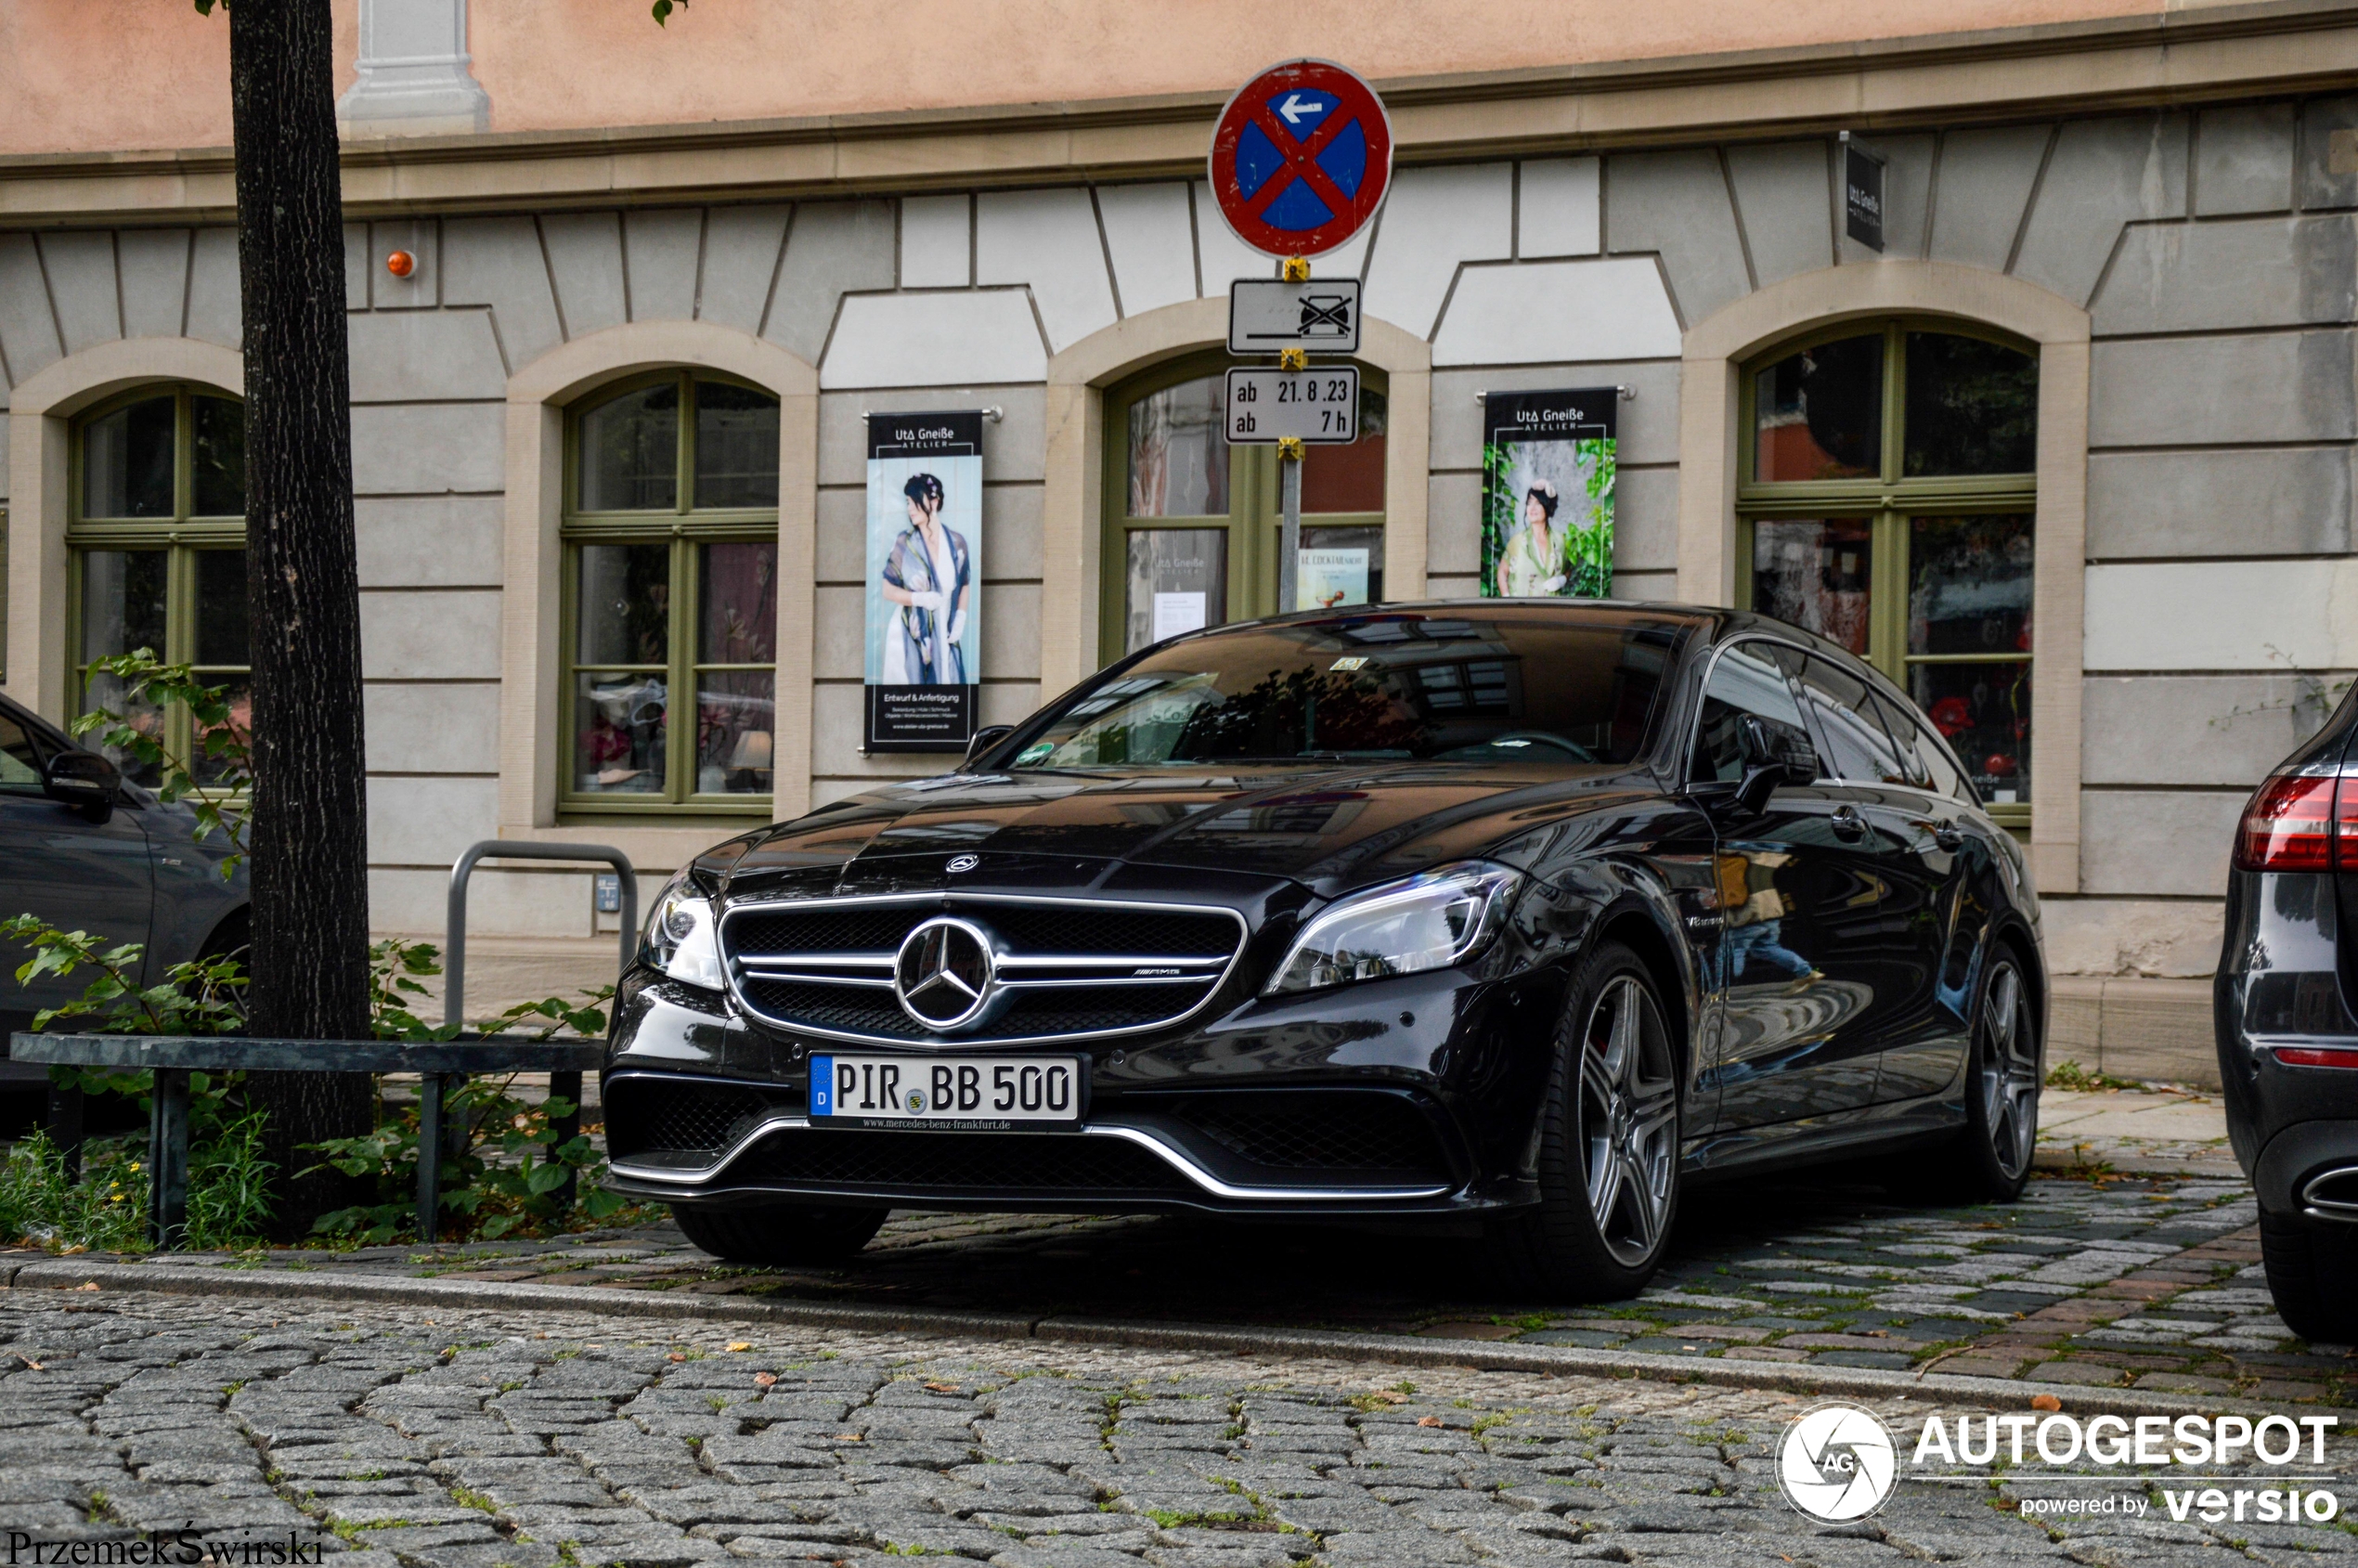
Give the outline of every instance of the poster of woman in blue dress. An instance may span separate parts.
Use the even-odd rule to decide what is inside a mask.
[[[980,442],[981,415],[970,410],[949,414],[871,414],[867,472],[866,750],[875,751],[963,750],[974,729],[978,683]]]
[[[884,684],[967,685],[962,643],[971,587],[971,550],[965,536],[941,520],[946,490],[936,473],[917,473],[903,486],[908,524],[894,541],[882,574],[881,598],[902,608],[886,630]]]

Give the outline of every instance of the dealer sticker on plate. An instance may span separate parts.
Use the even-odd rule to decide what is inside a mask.
[[[1080,1120],[1082,1076],[1081,1058],[1065,1056],[922,1058],[904,1056],[816,1055],[810,1060],[809,1114],[813,1123],[955,1130],[1003,1130],[1017,1123],[1076,1125]]]

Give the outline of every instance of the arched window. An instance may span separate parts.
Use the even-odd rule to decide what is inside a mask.
[[[1281,523],[1276,448],[1228,445],[1224,434],[1224,370],[1232,362],[1217,352],[1176,360],[1107,393],[1106,528],[1100,652],[1108,660],[1180,631],[1276,613]],[[1387,384],[1380,371],[1362,367],[1358,440],[1349,445],[1308,447],[1302,479],[1302,538],[1298,607],[1379,602],[1383,598]]]
[[[560,803],[576,813],[767,810],[771,797],[778,577],[779,401],[766,392],[733,381],[669,370],[611,386],[570,411],[563,528],[565,554],[564,700],[568,727]]]
[[[184,709],[136,708],[116,678],[90,667],[97,659],[148,649],[165,662],[193,664],[207,682],[230,689],[234,714],[242,715],[251,697],[245,588],[245,468],[243,404],[218,390],[190,385],[149,385],[101,404],[75,422],[68,528],[76,710],[109,708],[152,731],[174,756],[192,757],[190,720]],[[152,770],[119,758],[134,779],[153,784]],[[216,775],[219,765],[199,758],[195,769],[201,782]]]
[[[2001,821],[2028,823],[2031,758],[2032,603],[2038,373],[2037,348],[1953,320],[1912,319],[1843,325],[1781,347],[1753,364],[1744,379],[1739,514],[1739,603],[1825,635],[1868,659],[1907,690],[1967,762],[1982,797]]]

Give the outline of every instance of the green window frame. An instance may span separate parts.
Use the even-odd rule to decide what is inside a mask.
[[[1157,394],[1208,381],[1213,393],[1226,369],[1266,361],[1244,361],[1215,348],[1180,356],[1106,391],[1099,664],[1120,657],[1132,646],[1131,536],[1162,530],[1215,530],[1224,536],[1224,613],[1211,618],[1214,625],[1278,614],[1278,573],[1282,523],[1279,491],[1280,461],[1273,446],[1230,446],[1228,449],[1225,512],[1141,515],[1133,512],[1131,412]],[[1382,601],[1382,535],[1389,504],[1315,510],[1319,482],[1305,473],[1303,550],[1309,551],[1320,530],[1354,530],[1345,543],[1367,542],[1371,553],[1368,600]],[[1388,380],[1382,370],[1361,364],[1361,440],[1384,437],[1388,427]],[[1381,448],[1361,457],[1372,466],[1380,494],[1384,480]],[[1306,461],[1315,466],[1347,448],[1312,447]]]
[[[775,483],[778,398],[769,389],[709,370],[680,368],[609,382],[567,408],[561,532],[563,551],[559,722],[560,815],[576,822],[642,820],[648,816],[769,816],[774,797],[775,641],[779,517]],[[668,502],[642,507],[584,505],[585,422],[638,395],[671,388],[677,412]],[[747,393],[768,408],[768,504],[698,504],[700,415],[714,387],[731,391],[738,411],[750,411]],[[660,622],[662,648],[658,655],[614,658],[584,649],[584,575],[605,584],[617,565],[650,595],[635,626],[644,637]],[[644,767],[609,790],[601,782],[627,768],[594,768],[594,727],[615,706],[645,708],[651,681],[659,681],[664,705],[659,734],[616,763],[661,762],[661,786],[646,787]],[[766,588],[767,613],[746,616],[719,585],[724,577]],[[733,630],[715,649],[706,622],[707,599]],[[696,723],[673,723],[678,693],[693,693]]]
[[[1911,598],[1925,576],[1940,569],[1933,550],[1941,533],[1981,532],[2031,548],[2037,499],[2036,471],[1910,476],[1906,472],[1909,434],[1909,341],[1911,334],[1936,334],[1988,343],[2031,358],[2034,394],[2028,412],[2034,431],[2037,345],[1970,322],[1938,317],[1903,317],[1835,324],[1784,342],[1751,360],[1740,380],[1740,476],[1736,494],[1737,607],[1755,609],[1760,525],[1789,519],[1823,523],[1863,544],[1864,658],[1925,707],[1925,695],[1967,675],[2004,686],[2003,702],[2017,709],[2024,752],[2029,754],[2028,686],[2036,655],[2031,646],[1956,652],[1924,646],[1930,636],[1912,623]],[[1809,350],[1870,336],[1880,338],[1879,438],[1872,473],[1829,478],[1759,480],[1760,383],[1768,369]],[[2031,818],[2027,789],[2008,789],[2008,779],[1985,772],[1983,756],[1964,758],[1994,821],[2027,835]],[[1937,710],[1935,727],[1951,732]]]
[[[206,682],[229,688],[234,719],[251,691],[251,667],[246,653],[243,553],[246,540],[242,400],[218,388],[188,382],[148,383],[111,397],[77,416],[71,428],[68,499],[68,643],[74,678],[71,705],[78,715],[103,706],[153,728],[167,753],[194,760],[200,783],[215,771],[194,756],[193,722],[183,705],[134,712],[111,677],[90,670],[94,659],[149,647],[162,662],[191,665]],[[170,403],[169,493],[159,493],[151,476],[138,503],[93,492],[94,442],[99,461],[144,414],[142,440],[156,435],[155,404]],[[136,781],[153,784],[146,771],[119,757]],[[240,410],[233,422],[201,403]],[[162,636],[131,636],[135,614],[143,630]],[[128,603],[135,595],[146,603],[134,614]],[[111,601],[112,615],[94,601]]]

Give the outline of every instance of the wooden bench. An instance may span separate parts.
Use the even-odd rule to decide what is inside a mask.
[[[442,1043],[25,1033],[12,1035],[9,1056],[16,1061],[149,1071],[154,1075],[149,1151],[150,1243],[162,1250],[177,1249],[186,1232],[189,1130],[189,1075],[195,1071],[258,1070],[292,1071],[413,1072],[421,1074],[421,1121],[417,1202],[420,1239],[431,1243],[438,1234],[439,1168],[450,1137],[442,1113],[447,1096],[470,1076],[524,1071],[549,1073],[551,1096],[572,1102],[576,1110],[553,1123],[560,1146],[578,1133],[582,1072],[599,1066],[604,1046],[595,1040],[541,1040],[522,1036],[489,1036]]]

